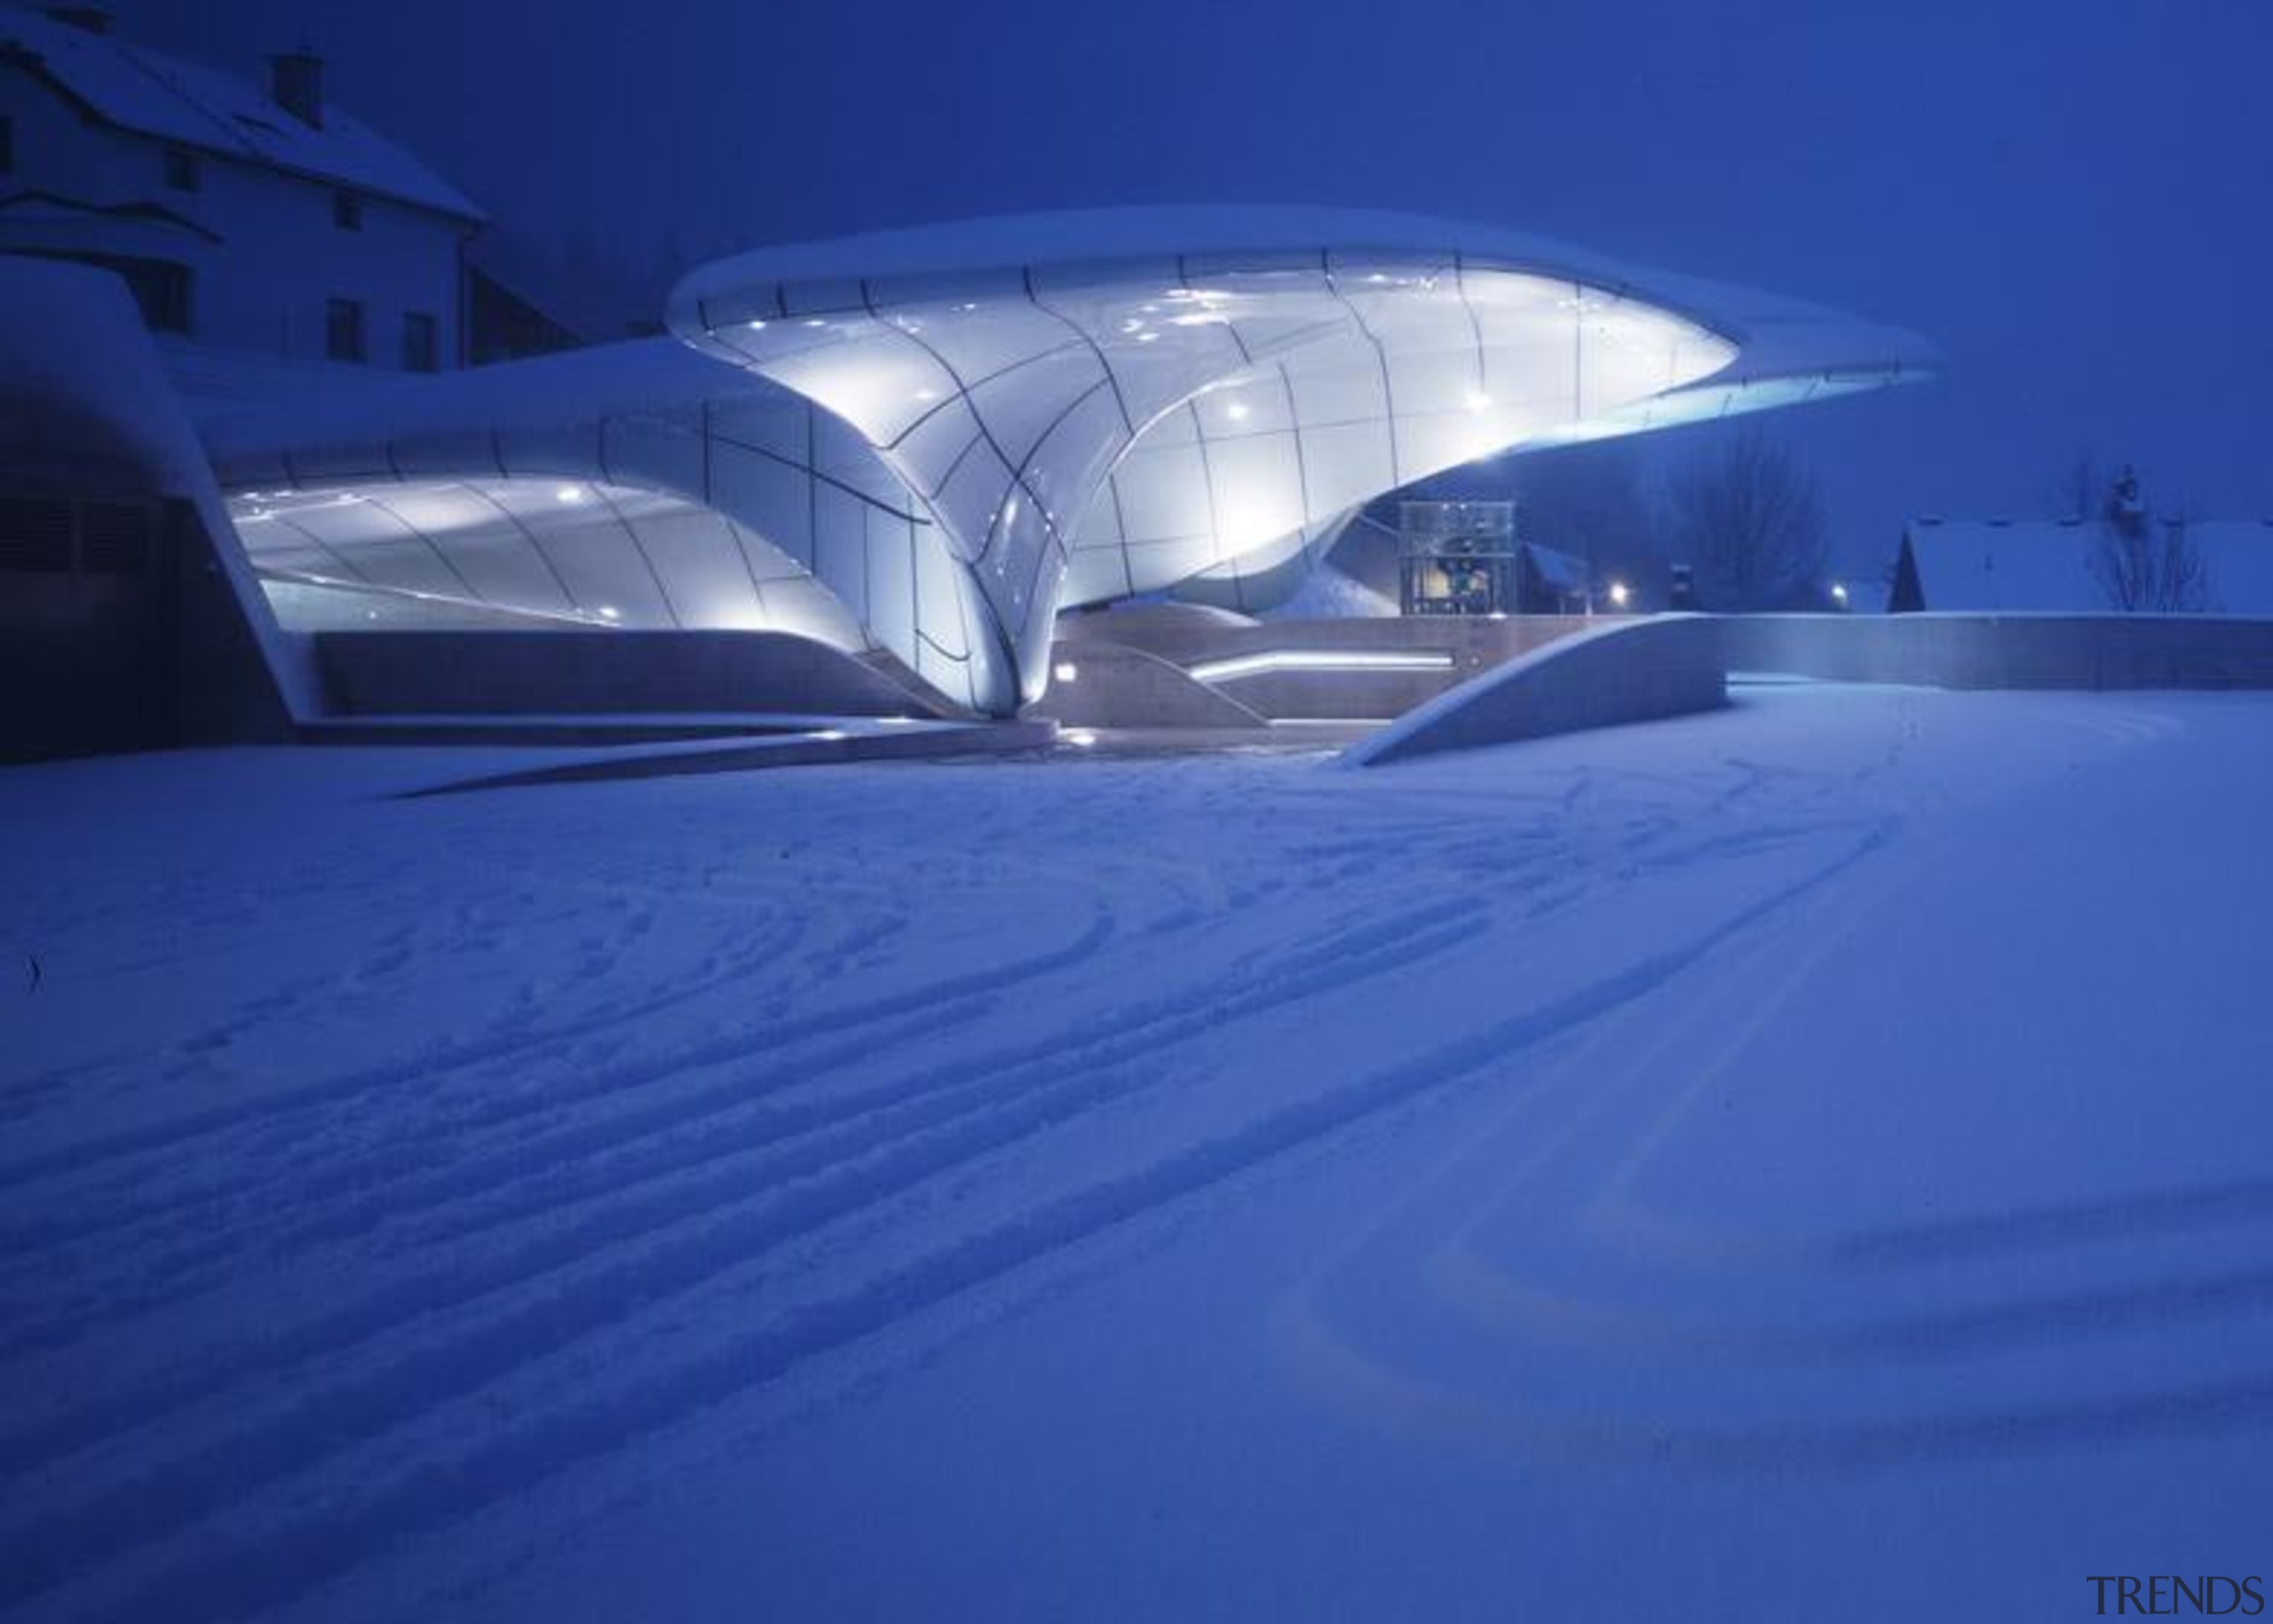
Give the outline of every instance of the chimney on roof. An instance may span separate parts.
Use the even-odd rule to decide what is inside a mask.
[[[97,35],[109,34],[113,19],[109,12],[103,7],[92,5],[51,5],[45,8],[47,15],[54,20]]]
[[[305,47],[297,51],[271,57],[272,76],[272,98],[279,106],[309,127],[321,130],[323,126],[323,59]]]

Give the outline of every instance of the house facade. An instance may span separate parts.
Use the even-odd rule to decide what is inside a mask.
[[[468,356],[465,250],[486,219],[479,207],[407,151],[327,99],[322,60],[304,50],[276,55],[259,85],[147,50],[117,37],[100,9],[61,6],[40,12],[0,4],[0,251],[95,265],[123,279],[187,392],[228,392],[225,376],[252,361],[419,373],[460,367]]]

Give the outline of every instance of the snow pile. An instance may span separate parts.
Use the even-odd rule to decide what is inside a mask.
[[[1309,572],[1297,590],[1287,599],[1257,615],[1262,620],[1389,617],[1400,614],[1398,605],[1332,565],[1320,562]]]

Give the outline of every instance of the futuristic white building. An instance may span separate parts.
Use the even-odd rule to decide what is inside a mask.
[[[1890,385],[1927,375],[1932,357],[1913,336],[1767,295],[1627,269],[1521,235],[1411,217],[1300,209],[1119,210],[974,221],[757,252],[700,270],[673,297],[674,337],[242,413],[204,425],[243,543],[287,630],[416,625],[741,628],[789,631],[891,666],[954,707],[1005,715],[1043,692],[1058,613],[1206,577],[1250,578],[1325,549],[1368,499],[1465,461]]]

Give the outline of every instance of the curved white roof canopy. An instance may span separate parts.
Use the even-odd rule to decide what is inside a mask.
[[[403,623],[427,609],[639,627],[762,625],[892,655],[955,704],[1002,714],[1042,691],[1055,613],[1208,576],[1286,585],[1371,497],[1479,456],[1646,429],[1927,376],[1933,359],[1920,340],[1786,299],[1624,268],[1533,238],[1407,217],[1307,210],[1124,210],[970,222],[748,254],[695,273],[673,296],[674,340],[644,341],[427,379],[370,383],[202,425],[251,557],[309,623],[381,595]]]
[[[1018,687],[980,593],[926,512],[849,428],[812,403],[660,338],[423,379],[390,381],[208,421],[201,428],[245,548],[289,630],[326,630],[373,620],[392,626],[534,623],[639,629],[741,628],[792,632],[854,653],[880,648],[952,704],[990,712],[1015,708]]]
[[[1311,209],[1118,210],[972,221],[750,253],[696,272],[673,295],[671,326],[691,343],[817,402],[854,428],[933,514],[952,551],[973,569],[1030,699],[1045,685],[1053,617],[1063,606],[1163,587],[1255,552],[1315,543],[1368,497],[1489,453],[1616,434],[1903,381],[1924,374],[1932,358],[1919,339],[1787,299],[1628,269],[1534,238],[1414,217]]]

